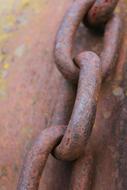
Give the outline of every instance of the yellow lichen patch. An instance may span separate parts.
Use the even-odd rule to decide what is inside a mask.
[[[6,23],[11,25],[15,23],[16,19],[17,18],[13,15],[10,15],[6,17]]]
[[[7,15],[3,21],[3,23],[2,28],[3,32],[8,33],[12,31],[15,25],[16,21],[16,17],[13,15],[9,15],[8,17]]]
[[[4,69],[8,69],[10,65],[8,63],[4,63],[3,67]]]
[[[29,5],[30,4],[30,0],[22,0],[22,6],[25,7]]]
[[[0,42],[2,42],[8,39],[9,37],[9,35],[5,33],[0,33]]]
[[[42,5],[45,4],[46,4],[47,0],[35,0],[37,1],[33,0],[17,0],[16,4],[16,8],[14,9],[18,10],[22,10],[26,8],[32,9],[30,10],[33,11],[37,12],[41,10],[42,9]]]

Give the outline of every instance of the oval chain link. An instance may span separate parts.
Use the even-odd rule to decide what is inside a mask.
[[[104,20],[107,20],[108,14],[111,16],[112,14],[112,9],[113,11],[115,7],[118,1],[118,0],[113,1],[109,1],[108,0],[106,5],[106,0],[99,0],[100,3],[95,3],[97,2],[94,0],[78,0],[74,2],[66,14],[61,25],[59,29],[56,37],[55,54],[55,58],[56,64],[58,68],[65,78],[66,78],[76,83],[77,83],[79,76],[79,70],[76,66],[73,61],[72,52],[73,44],[76,32],[79,26],[79,25],[83,19],[83,18],[87,18],[87,14],[90,21],[95,17],[91,17],[92,14],[93,16],[93,13],[90,12],[91,9],[94,10],[90,7],[96,7],[96,10],[100,10],[96,12],[96,17],[98,18],[98,16],[97,15],[103,13],[103,8],[105,13],[103,17]],[[112,37],[116,38],[116,36],[112,34],[110,34],[112,39]],[[114,44],[113,45],[113,46],[117,46],[118,43]],[[101,19],[103,18],[100,18],[101,22],[102,21]],[[90,13],[90,15],[89,16],[89,11]],[[112,58],[111,61],[112,63]],[[101,6],[100,5],[100,4],[101,3]]]

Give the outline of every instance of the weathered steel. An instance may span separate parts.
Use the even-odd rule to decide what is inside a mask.
[[[113,12],[119,0],[95,0],[94,4],[91,8],[89,12],[87,17],[88,23],[92,26],[98,26],[103,24],[109,20],[112,15]]]
[[[84,52],[79,55],[76,59],[78,65],[80,69],[79,80],[76,99],[72,114],[66,131],[61,143],[60,144],[55,150],[55,155],[58,159],[67,160],[74,160],[78,158],[83,154],[87,141],[88,140],[92,130],[95,120],[97,103],[100,90],[101,80],[102,79],[101,74],[101,63],[99,58],[95,53],[91,52]]]
[[[118,57],[120,46],[121,38],[123,34],[123,31],[121,29],[123,26],[122,22],[119,16],[115,15],[113,15],[108,22],[105,27],[105,30],[103,46],[102,52],[100,54],[101,61],[102,67],[102,73],[104,78],[111,73],[115,65],[115,63]]]
[[[120,35],[120,31],[121,23],[120,19],[116,16],[112,16],[109,23],[107,23],[105,29],[104,38],[106,44],[101,54],[101,62],[98,56],[94,53],[90,52],[86,52],[79,55],[76,59],[76,64],[80,70],[79,74],[79,78],[77,94],[74,106],[70,120],[67,129],[63,138],[59,145],[55,149],[53,153],[58,159],[65,160],[74,160],[82,156],[85,150],[85,147],[89,137],[91,134],[91,130],[95,122],[96,113],[97,105],[102,79],[106,76],[108,72],[112,70],[113,64],[115,57],[115,53],[117,53],[119,49]],[[58,34],[58,42],[56,42],[55,55],[56,61],[59,68],[60,65],[60,70],[64,76],[68,78],[65,71],[65,74],[61,68],[63,69],[63,62],[57,62],[61,56],[65,54],[64,61],[68,54],[71,61],[71,48],[69,49],[67,48],[73,46],[68,43],[73,42],[73,38],[76,31],[78,24],[79,26],[78,19],[71,20],[70,17],[76,14],[79,16],[82,16],[82,11],[80,9],[81,3],[80,1],[75,1],[79,4],[74,3],[74,4],[68,13],[66,18],[67,23],[65,19],[62,26],[64,31],[65,30],[64,26],[69,27],[68,22],[74,20],[73,26],[77,26],[72,28],[72,32],[69,28],[69,38],[66,35],[68,34],[60,31]],[[37,168],[39,173],[35,173],[35,181],[33,180],[33,185],[30,186],[29,183],[32,183],[33,174],[36,169],[35,167],[31,174],[31,172],[29,172],[29,162],[24,166],[28,165],[23,171],[20,180],[21,188],[23,188],[23,180],[26,179],[26,190],[28,187],[28,190],[31,188],[38,189],[39,185],[38,181],[40,174],[41,169]],[[84,184],[89,184],[87,180],[92,178],[91,174],[89,169],[87,172],[86,180],[82,177],[85,177],[81,175],[83,183],[80,188],[84,188]],[[67,117],[66,113],[64,117],[64,112],[56,116],[56,120],[60,121]],[[77,188],[77,183],[75,187],[72,184],[73,179],[69,188]],[[90,5],[85,3],[86,10],[85,14],[87,13],[87,9]],[[37,155],[33,155],[33,160],[38,160]],[[110,41],[109,35],[111,32],[113,40]],[[81,15],[77,11],[76,13],[75,8],[81,11]],[[57,107],[57,113],[59,109],[59,101]],[[65,104],[63,104],[63,111],[65,111]],[[24,174],[27,174],[28,170],[28,180]],[[76,173],[73,170],[72,177]],[[77,78],[73,78],[70,80],[77,80]],[[61,42],[63,43],[62,48],[64,49],[61,49]],[[71,75],[69,70],[65,70]],[[103,62],[106,56],[106,62]],[[62,116],[62,119],[58,118]],[[58,50],[62,50],[61,52]],[[28,158],[29,161],[29,155]]]
[[[7,91],[9,95],[5,98],[0,100],[1,109],[0,114],[1,123],[0,132],[0,188],[5,190],[12,189],[16,189],[17,182],[24,155],[24,153],[28,151],[32,142],[41,130],[46,127],[47,123],[51,118],[52,109],[56,103],[56,97],[62,93],[57,93],[62,80],[53,63],[53,45],[56,32],[57,29],[65,12],[73,1],[63,0],[64,1],[53,0],[47,0],[46,3],[42,0],[40,4],[41,10],[39,14],[34,14],[32,8],[29,16],[33,15],[31,19],[27,22],[27,28],[20,24],[20,29],[14,30],[15,36],[9,40],[6,41],[6,44],[1,43],[1,51],[5,53],[6,51],[11,56],[11,65],[7,79]],[[125,0],[121,0],[116,12],[122,18],[124,18],[125,24],[121,29],[121,31],[125,30],[122,47],[120,50],[119,58],[117,62],[116,77],[112,82],[105,82],[102,87],[97,110],[96,124],[95,124],[89,144],[90,150],[95,153],[94,158],[95,163],[92,178],[93,178],[91,188],[93,190],[103,190],[101,189],[120,190],[127,189],[126,178],[127,180],[126,157],[126,149],[127,143],[126,138],[127,134],[126,127],[126,121],[123,122],[122,114],[123,104],[126,108],[126,101],[123,100],[126,98],[126,67],[127,43],[127,29],[126,25],[127,11],[126,13],[127,5]],[[60,190],[68,190],[68,187],[71,170],[71,163],[59,161],[50,156],[46,165],[41,181],[40,190]],[[95,34],[94,35],[87,29],[81,25],[75,38],[73,57],[85,49],[88,50],[94,51],[99,55],[102,48],[101,38]],[[26,42],[30,48],[20,59],[13,54],[18,47]],[[29,6],[27,5],[25,11],[26,14],[29,10]],[[123,126],[119,128],[119,124],[116,125],[119,121]],[[46,32],[50,30],[50,35]],[[124,81],[125,85],[121,85]],[[86,156],[88,153],[86,149]]]
[[[87,190],[91,189],[93,180],[94,173],[95,167],[94,157],[92,153],[91,154],[90,150],[87,150],[87,154],[82,155],[82,157],[81,157],[73,163],[73,166],[71,178],[69,189],[70,190],[82,190],[86,189]]]
[[[61,1],[58,6],[58,0],[47,0],[46,3],[42,0],[35,1],[33,0],[22,1],[23,2],[28,4],[21,9],[23,10],[18,10],[18,5],[21,1],[14,1],[7,0],[6,2],[2,0],[0,8],[0,27],[8,27],[5,21],[1,26],[2,18],[6,18],[6,12],[1,13],[2,6],[7,12],[7,20],[10,26],[14,20],[14,29],[1,35],[1,28],[0,33],[0,99],[0,107],[2,108],[0,111],[0,189],[9,190],[16,190],[17,183],[24,156],[30,148],[33,141],[40,131],[46,127],[49,120],[50,120],[57,97],[57,95],[60,85],[61,77],[54,65],[53,52],[54,41],[58,26],[65,11],[69,5],[68,0]],[[61,183],[61,179],[57,179],[57,184]],[[47,182],[43,180],[43,186],[47,184]],[[46,32],[51,30],[51,36]],[[51,180],[50,173],[49,171],[48,179]],[[5,61],[5,65],[2,63],[1,58]],[[67,168],[64,163],[62,168]],[[8,13],[8,9],[11,9],[11,13]],[[55,15],[50,23],[52,15]],[[64,175],[67,175],[64,170]],[[9,37],[7,39],[7,33]],[[5,68],[3,71],[3,65]]]
[[[100,18],[100,19],[102,23],[102,19],[101,15],[104,10],[104,20],[106,20],[110,18],[112,14],[112,12],[117,4],[118,0],[110,1],[97,1],[98,2],[93,5],[94,1],[95,0],[87,0],[81,1],[83,0],[78,0],[73,3],[71,7],[66,14],[62,23],[60,27],[56,38],[55,55],[56,63],[58,68],[64,76],[66,78],[74,82],[78,80],[79,75],[79,71],[73,61],[72,52],[73,44],[76,32],[83,18],[87,18],[87,13],[90,13],[90,22],[91,20],[91,13],[93,17],[93,12],[97,5],[97,10],[96,16]],[[119,35],[114,35],[117,33],[114,33],[111,38],[115,38],[115,40],[114,41],[119,39]],[[118,22],[117,24],[119,25],[117,31],[119,34],[119,28],[121,25],[118,20],[119,19],[114,19],[115,21],[113,22]],[[118,43],[119,42],[117,42],[112,45],[115,46],[115,51]],[[114,53],[117,53],[112,51],[112,57],[114,57]],[[99,21],[95,16],[95,22]],[[94,6],[92,10],[90,9],[92,5]],[[111,32],[113,33],[113,27]],[[100,12],[98,12],[99,9]],[[109,48],[109,47],[110,46],[106,47]],[[112,61],[112,60],[113,59],[109,60]],[[115,32],[115,28],[114,31]]]
[[[34,143],[32,147],[30,152],[28,154],[25,161],[25,165],[23,166],[21,175],[17,189],[18,190],[38,190],[41,176],[45,165],[49,155],[53,149],[60,140],[64,134],[66,127],[67,126],[53,126],[53,127],[43,130],[37,139]]]
[[[63,125],[68,125],[72,112],[76,96],[76,92],[77,90],[76,86],[72,84],[68,81],[66,79],[62,78],[57,96],[58,97],[53,113],[51,120],[48,125],[50,126]],[[68,189],[69,187],[69,183],[71,175],[72,165],[74,163],[59,160],[54,158],[54,156],[50,156],[47,165],[48,167],[45,168],[45,172],[43,176],[42,177],[42,185],[41,183],[42,188],[47,189]],[[60,185],[63,184],[62,186]],[[49,182],[50,180],[50,184]]]
[[[79,101],[78,103],[79,105],[76,104],[75,108],[74,106],[74,112],[72,112],[72,116],[68,125],[67,130],[60,144],[56,150],[55,154],[57,158],[65,160],[73,160],[78,158],[82,153],[87,140],[89,138],[90,134],[86,135],[87,134],[87,130],[91,131],[92,126],[90,126],[90,122],[88,118],[80,111],[79,111],[81,109],[87,113],[88,115],[89,111],[89,110],[85,104],[86,108],[83,110],[83,104],[82,106],[81,108]],[[75,33],[80,20],[82,18],[82,14],[83,10],[88,11],[87,9],[90,5],[88,4],[92,2],[87,3],[87,1],[81,3],[80,1],[76,1],[72,6],[68,12],[65,18],[59,31],[57,36],[55,50],[56,62],[61,72],[65,77],[68,71],[69,77],[71,77],[70,70],[70,66],[68,66],[73,64],[74,65],[72,66],[76,68],[73,63],[71,54],[72,50],[72,43],[74,39]],[[117,57],[116,54],[118,53],[121,40],[121,30],[122,24],[121,19],[117,16],[115,15],[111,17],[109,21],[106,25],[104,30],[104,44],[103,49],[100,55],[101,59],[101,63],[100,64],[102,72],[102,76],[104,79],[107,75],[107,73],[111,73],[112,70]],[[89,55],[89,60],[87,56],[86,60],[90,62],[92,58]],[[78,92],[77,99],[79,100],[81,96]],[[81,87],[84,89],[84,96],[85,98],[85,93],[88,89],[86,91],[85,87]],[[83,123],[81,117],[83,117],[85,121],[84,121]],[[80,119],[79,121],[75,120],[79,117]],[[92,120],[91,124],[93,125],[94,123]],[[83,80],[86,80],[85,75]],[[88,100],[88,98],[86,98],[86,103]],[[83,124],[84,123],[84,132],[83,129]],[[83,103],[81,100],[81,105]],[[96,112],[95,110],[94,117]],[[86,73],[85,73],[87,77],[88,77]],[[84,134],[85,132],[85,136],[84,138]],[[87,86],[86,83],[85,86]],[[80,109],[78,109],[78,106]],[[84,4],[84,9],[83,7]],[[69,18],[71,17],[72,19]],[[62,69],[65,68],[67,69]],[[76,77],[76,72],[75,75]],[[80,84],[80,79],[79,82]]]
[[[79,76],[79,72],[78,68],[74,65],[72,54],[72,50],[74,38],[79,25],[83,18],[87,13],[92,4],[93,4],[94,0],[87,0],[81,1],[83,0],[78,0],[73,3],[71,7],[68,11],[64,18],[64,19],[59,29],[58,33],[56,37],[55,54],[55,59],[57,66],[66,79],[70,79],[74,81],[77,81]]]

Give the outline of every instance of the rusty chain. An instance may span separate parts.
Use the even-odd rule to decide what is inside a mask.
[[[58,32],[56,40],[55,55],[56,63],[59,70],[60,70],[64,77],[68,79],[77,83],[79,75],[79,70],[76,66],[73,61],[72,54],[73,43],[75,36],[76,32],[81,21],[85,18],[87,19],[87,17],[89,10],[92,5],[96,4],[96,1],[92,0],[76,0],[65,16],[63,21]],[[101,55],[102,62],[105,58],[109,57],[108,63],[106,65],[108,64],[107,68],[108,67],[110,66],[116,52],[117,46],[118,46],[120,22],[118,17],[111,14],[112,12],[109,15],[115,19],[112,18],[112,22],[111,20],[109,25],[107,22],[107,26],[108,25],[105,29],[104,49],[103,50],[105,55]],[[100,9],[99,10],[100,12],[97,11],[96,16],[97,18],[98,12],[100,15],[102,11],[104,8],[104,13],[105,17],[100,17],[100,21],[102,19],[106,20],[108,10],[112,10],[114,9],[116,4],[113,0],[111,1],[109,0],[107,4],[105,3],[106,1],[104,0],[100,0],[101,4],[98,5],[98,9],[96,6],[96,10]],[[89,15],[94,15],[96,13],[92,13]],[[114,39],[113,43],[109,40],[113,40]],[[110,48],[112,51],[107,50]],[[95,21],[97,20],[94,21],[95,23],[99,20]],[[90,17],[92,21],[92,16]],[[114,1],[117,2],[117,0]]]
[[[97,88],[99,79],[97,81],[97,75],[99,78],[99,70],[95,75],[97,65],[97,61],[101,71],[101,80],[106,77],[108,73],[112,70],[116,56],[119,46],[121,25],[121,21],[119,17],[115,15],[110,15],[110,19],[105,25],[104,40],[104,44],[103,49],[100,55],[100,58],[92,52],[85,52],[83,57],[82,55],[80,59],[77,64],[81,64],[79,62],[84,62],[84,66],[89,74],[87,75],[84,68],[84,79],[80,80],[83,66],[79,69],[80,66],[76,66],[73,61],[72,54],[72,48],[75,34],[79,25],[81,21],[84,17],[84,11],[87,18],[89,9],[94,1],[80,0],[75,2],[67,13],[58,32],[56,40],[55,56],[57,65],[62,74],[68,79],[77,83],[78,78],[79,80],[78,85],[77,96],[71,118],[64,136],[59,146],[55,150],[55,156],[60,159],[67,160],[72,160],[76,159],[81,155],[85,145],[91,133],[91,129],[93,125],[96,113],[96,109],[97,95],[100,91],[95,88]],[[96,64],[96,67],[91,68],[88,72],[89,64]],[[112,10],[114,8],[114,0],[112,5],[106,7]],[[106,8],[104,13],[108,12]],[[105,6],[105,1],[100,1],[103,2]],[[86,83],[83,86],[82,83]],[[96,99],[94,98],[96,95]]]
[[[66,118],[63,116],[61,110],[58,116],[62,118],[61,119],[62,125],[54,125],[50,128],[44,130],[40,135],[35,142],[24,163],[18,185],[17,190],[38,190],[40,178],[49,154],[52,152],[55,157],[62,160],[67,160],[69,161],[77,159],[83,155],[85,147],[89,138],[95,121],[97,104],[101,86],[102,82],[110,73],[114,67],[115,60],[117,59],[117,54],[119,49],[120,39],[120,32],[122,25],[120,18],[116,15],[113,12],[119,0],[76,0],[66,14],[57,34],[55,48],[55,58],[56,64],[58,68],[65,78],[71,81],[72,85],[77,86],[77,93],[72,114],[70,114],[70,120],[68,124],[68,118],[65,123]],[[90,51],[82,52],[75,58],[72,57],[73,42],[75,37],[75,35],[81,21],[83,21],[87,27],[94,29],[103,28],[104,32],[104,43],[102,51],[99,56],[95,53]],[[79,159],[79,163],[85,162]],[[66,111],[66,115],[68,115],[69,111]],[[75,179],[75,174],[71,177]],[[62,97],[63,101],[67,98]],[[75,171],[78,171],[77,166],[76,167]],[[57,112],[59,112],[59,108],[56,109],[58,109]],[[59,99],[58,104],[58,108],[59,105]],[[57,146],[58,142],[60,144]],[[57,116],[55,119],[57,120]]]
[[[26,158],[25,164],[23,168],[19,182],[18,189],[21,190],[38,190],[39,186],[39,182],[43,168],[44,168],[45,164],[50,153],[57,144],[61,138],[64,134],[66,126],[56,126],[43,130],[35,142],[31,150],[28,155],[27,160]]]

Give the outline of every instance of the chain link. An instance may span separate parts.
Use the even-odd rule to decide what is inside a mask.
[[[66,126],[53,126],[53,127],[43,130],[36,140],[33,144],[32,148],[28,154],[25,161],[23,162],[25,163],[22,169],[21,175],[19,181],[17,189],[20,190],[38,190],[39,186],[40,178],[47,160],[50,153],[56,145],[60,140],[64,134]]]
[[[96,114],[96,110],[99,92],[100,91],[101,79],[101,64],[100,59],[95,53],[91,52],[83,52],[85,53],[81,53],[76,59],[77,64],[78,63],[80,69],[78,87],[76,99],[72,114],[67,129],[63,138],[61,142],[57,147],[54,152],[55,157],[62,160],[74,160],[78,158],[83,154],[84,148],[91,133],[94,123]]]
[[[96,73],[94,67],[89,70],[86,68],[89,68],[89,65],[95,64],[96,60],[94,53],[83,53],[82,57],[78,63],[79,64],[84,63],[84,77],[81,77],[80,74],[83,69],[78,66],[74,65],[73,61],[71,54],[73,45],[72,41],[73,42],[77,27],[83,15],[84,10],[87,18],[87,13],[89,16],[88,10],[93,2],[94,1],[79,1],[81,0],[75,2],[67,13],[59,30],[56,42],[55,54],[56,56],[56,63],[62,74],[66,77],[72,81],[77,82],[77,75],[79,78],[77,95],[73,111],[67,129],[63,138],[59,146],[55,149],[54,154],[58,159],[68,160],[72,160],[76,159],[83,153],[84,147],[88,140],[91,133],[91,130],[95,120],[97,103],[99,91],[99,88],[96,89],[95,84],[100,87],[97,83],[102,80],[112,71],[117,55],[119,49],[121,29],[122,25],[120,18],[114,14],[111,16],[109,21],[105,24],[104,31],[104,43],[102,52],[100,54],[100,62],[98,61],[99,66],[102,73],[101,76],[101,80],[99,78],[97,82],[97,76],[100,76],[100,72]],[[111,5],[105,8],[105,13],[109,10],[113,10],[116,3],[113,1]],[[76,69],[74,73],[71,69],[72,66]],[[105,20],[107,18],[105,14]],[[96,96],[96,102],[94,97]],[[75,78],[72,76],[76,76]]]
[[[91,8],[88,13],[87,19],[90,26],[94,27],[97,26],[97,27],[104,24],[105,23],[110,19],[115,8],[119,0],[96,0]]]
[[[98,98],[103,80],[110,74],[114,67],[115,60],[117,59],[117,54],[119,49],[122,23],[119,17],[112,12],[114,10],[119,0],[75,0],[65,16],[57,34],[54,52],[56,64],[58,68],[63,75],[75,89],[78,85],[76,98],[72,114],[66,118],[59,109],[60,99],[58,102],[58,108],[59,116],[63,119],[58,119],[57,113],[54,118],[63,122],[62,125],[54,126],[43,131],[35,142],[25,161],[19,181],[17,190],[38,190],[40,177],[48,157],[49,153],[53,152],[53,155],[57,158],[63,160],[73,160],[77,159],[83,155],[87,142],[90,136],[95,121]],[[75,36],[75,34],[82,20],[87,27],[99,29],[101,27],[104,31],[103,49],[99,56],[95,53],[89,51],[80,53],[76,58],[72,58],[73,43]],[[74,186],[73,182],[76,176],[76,173],[79,169],[79,164],[82,163],[84,168],[84,162],[81,158],[75,167],[75,170],[72,176],[72,180],[70,188]],[[70,111],[65,109],[65,105],[63,104],[64,108],[60,108],[66,111],[66,115],[70,114]],[[61,99],[69,101],[71,100],[63,96]],[[74,96],[74,90],[67,92]],[[85,173],[90,173],[88,168]],[[69,117],[70,119],[69,123],[67,123]],[[60,145],[56,146],[60,141]],[[93,160],[91,156],[89,160]],[[71,101],[70,105],[73,105]]]
[[[55,52],[55,56],[56,64],[58,68],[65,78],[66,78],[76,83],[77,83],[79,76],[79,70],[76,66],[73,61],[72,52],[73,44],[76,32],[82,20],[86,18],[87,20],[87,15],[91,18],[90,20],[95,17],[89,16],[89,15],[90,9],[92,6],[92,5],[97,8],[95,9],[100,11],[98,12],[97,10],[96,15],[95,19],[96,18],[98,18],[98,14],[100,14],[100,17],[104,9],[105,15],[104,13],[103,19],[106,20],[107,20],[108,15],[112,16],[112,10],[114,10],[118,0],[113,1],[109,1],[108,0],[106,5],[105,1],[104,0],[98,1],[102,3],[101,4],[99,7],[100,3],[96,3],[96,1],[94,0],[78,0],[74,2],[71,7],[66,14],[60,27],[57,34],[56,39]],[[110,37],[119,38],[113,34],[109,34],[112,36]],[[118,43],[114,44],[112,45],[118,47]],[[100,19],[102,23],[102,18]],[[93,15],[93,13],[90,14],[91,15]],[[113,61],[111,60],[110,60],[111,62]]]

